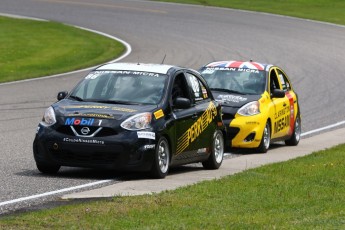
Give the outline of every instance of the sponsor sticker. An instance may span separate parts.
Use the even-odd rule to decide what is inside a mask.
[[[72,125],[79,126],[77,125],[88,126],[92,126],[94,122],[94,119],[92,118],[66,118],[65,123],[65,125]]]
[[[205,87],[202,87],[203,98],[205,99],[209,98],[208,97],[207,91]]]
[[[192,126],[187,129],[182,136],[178,138],[178,140],[176,154],[180,154],[181,153],[193,142],[199,137],[209,125],[217,115],[217,109],[214,104],[213,102],[210,102],[208,107],[203,113],[192,125]]]
[[[65,116],[75,117],[79,117],[77,116],[82,117],[80,116],[88,117],[99,118],[112,119],[116,118],[113,115],[107,114],[90,113],[85,113],[81,114],[71,113],[72,114],[68,114]]]
[[[73,138],[63,138],[64,143],[65,142],[74,143],[79,143],[92,144],[96,144],[103,145],[106,143],[103,141],[93,139],[89,139]]]
[[[247,101],[248,99],[244,97],[232,95],[219,95],[218,98],[218,100],[227,101],[233,102],[237,103]]]
[[[144,145],[144,149],[147,150],[151,149],[155,149],[155,145],[154,144],[152,145]]]
[[[110,109],[115,111],[128,112],[136,112],[137,110],[127,108],[119,107],[106,106],[90,105],[72,105],[68,106],[63,106],[64,109]]]
[[[198,154],[202,153],[206,153],[207,151],[207,149],[205,148],[200,148],[202,149],[198,149],[197,152]]]
[[[162,109],[159,110],[155,112],[154,113],[155,119],[157,120],[165,115],[164,114],[164,113]]]
[[[138,138],[149,139],[155,140],[155,133],[153,132],[141,131],[139,131],[137,132]]]

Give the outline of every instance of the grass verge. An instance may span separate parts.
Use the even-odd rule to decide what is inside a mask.
[[[345,229],[345,211],[344,207],[345,199],[345,145],[340,145],[330,149],[314,153],[308,156],[249,170],[217,180],[204,182],[172,191],[167,191],[160,194],[131,197],[114,197],[113,199],[58,207],[53,209],[23,214],[0,219],[0,229]]]
[[[37,21],[29,20],[0,17],[0,82],[5,82],[32,78],[60,73],[79,69],[103,63],[117,57],[124,52],[125,48],[122,44],[109,38],[70,26],[54,22]]]
[[[216,0],[218,1],[210,0],[154,0],[156,1],[173,2],[178,3],[195,4],[209,6],[213,6],[247,10],[271,13],[302,18],[315,20],[328,22],[332,23],[345,25],[345,15],[344,11],[345,7],[345,1],[341,0],[273,0]]]

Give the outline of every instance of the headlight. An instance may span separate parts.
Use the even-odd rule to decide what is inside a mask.
[[[260,105],[258,101],[254,101],[252,102],[251,102],[245,105],[238,110],[238,114],[245,116],[250,116],[255,115],[260,113],[260,108],[259,110]]]
[[[128,130],[140,130],[144,129],[149,128],[151,127],[150,122],[151,124],[152,114],[150,113],[143,113],[139,114],[132,116],[121,123],[121,127]]]
[[[44,125],[49,126],[54,125],[56,123],[56,119],[54,109],[52,107],[48,107],[50,108],[47,108],[45,112],[43,117],[42,122]]]

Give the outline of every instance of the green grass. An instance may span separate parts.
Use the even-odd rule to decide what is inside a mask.
[[[109,200],[90,202],[74,205],[61,206],[56,208],[6,217],[0,219],[0,229],[179,229],[345,229],[345,155],[345,145],[340,145],[328,150],[317,152],[305,157],[249,170],[235,175],[212,181],[206,181],[199,184],[159,194],[130,197],[115,197]],[[345,24],[345,1],[339,0],[320,0],[316,1],[302,0],[278,0],[274,1],[262,0],[229,0],[205,1],[173,1],[178,2],[211,5],[260,11],[293,16],[341,24]],[[26,45],[17,46],[15,42],[4,33],[6,27],[10,35],[12,30],[3,25],[7,19],[0,18],[0,66],[3,70],[5,61],[8,65],[17,60],[13,70],[7,70],[7,73],[17,72],[17,66],[23,62],[17,59],[22,57],[29,61],[31,53],[39,52],[34,48],[25,51],[21,48]],[[35,37],[31,44],[44,48],[41,42],[50,43],[51,50],[54,43],[43,39],[35,44],[34,40],[42,37],[28,31],[22,32],[20,36]],[[81,51],[79,45],[79,50],[71,47],[69,51],[63,52],[62,56],[69,55]],[[23,23],[31,24],[32,22],[19,21],[10,19],[10,24]],[[4,53],[6,41],[12,49]],[[69,43],[57,48],[57,53],[63,50]],[[56,36],[62,36],[59,31],[54,36],[50,35],[52,40]],[[80,39],[78,32],[74,31],[74,37]],[[76,63],[86,64],[76,57]],[[26,71],[31,74],[42,69]],[[53,53],[48,51],[45,55],[49,57]],[[15,28],[20,32],[26,28]],[[59,28],[61,24],[51,23]],[[53,57],[50,63],[56,62]],[[102,52],[106,52],[108,48],[104,48]],[[63,66],[71,61],[65,61]],[[117,51],[122,53],[123,48]]]
[[[18,19],[0,17],[0,82],[5,82],[49,75],[75,70],[100,64],[119,56],[125,49],[123,45],[118,42],[103,36],[69,26],[54,22],[48,22]]]
[[[131,197],[116,197],[112,199],[58,207],[53,209],[23,214],[0,219],[0,229],[345,229],[345,155],[345,145],[340,145],[333,148],[311,154],[307,156],[246,171],[217,180],[209,181],[171,191],[167,191],[160,194]]]
[[[328,22],[345,25],[345,0],[216,0],[218,1],[212,0],[155,0],[160,1],[181,3],[196,4],[210,6],[214,6],[230,8],[247,10],[254,11],[266,12],[270,13],[290,16],[310,19]]]

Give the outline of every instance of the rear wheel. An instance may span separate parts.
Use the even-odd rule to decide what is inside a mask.
[[[260,144],[257,150],[260,153],[266,153],[268,150],[270,146],[271,136],[270,124],[268,120],[267,122],[264,129]]]
[[[156,146],[155,156],[154,157],[154,161],[151,170],[151,174],[153,177],[158,179],[165,178],[168,173],[170,160],[170,151],[169,144],[166,138],[165,137],[161,137],[158,142]]]
[[[297,146],[300,140],[301,132],[301,120],[299,115],[297,115],[294,126],[294,130],[292,135],[291,138],[285,141],[285,144],[291,146]]]
[[[48,174],[56,174],[59,170],[61,166],[59,165],[52,164],[48,164],[38,163],[37,161],[36,165],[38,170],[43,173]]]
[[[223,160],[224,152],[224,139],[223,135],[221,131],[217,130],[214,134],[213,136],[213,140],[212,145],[211,154],[207,160],[201,163],[205,169],[218,169],[221,165]]]

